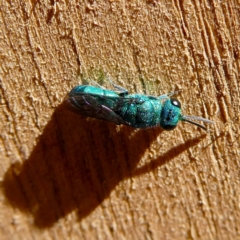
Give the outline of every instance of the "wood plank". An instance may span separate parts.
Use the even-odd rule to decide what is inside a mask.
[[[240,35],[239,2],[235,0],[223,1],[108,1],[15,1],[1,1],[0,16],[0,52],[1,56],[0,73],[0,130],[1,186],[0,239],[190,239],[240,239],[240,184],[239,180],[240,130],[239,63]],[[208,133],[188,123],[180,123],[176,129],[168,132],[160,129],[138,130],[99,120],[87,119],[68,110],[62,104],[67,93],[75,86],[92,79],[110,88],[106,75],[131,93],[138,92],[157,96],[173,91],[182,90],[177,97],[182,104],[184,114],[204,117],[215,122]]]

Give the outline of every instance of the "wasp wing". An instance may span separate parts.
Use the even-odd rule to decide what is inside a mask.
[[[84,116],[101,119],[113,122],[118,125],[120,124],[129,125],[131,125],[129,123],[124,120],[117,114],[114,111],[115,108],[112,109],[107,106],[103,104],[99,103],[99,99],[109,101],[107,102],[112,102],[112,105],[115,105],[116,102],[121,99],[122,100],[120,105],[124,104],[129,103],[130,99],[127,100],[126,98],[122,97],[112,97],[93,94],[87,93],[78,93],[74,96],[69,96],[66,98],[66,102],[78,113],[79,113]]]

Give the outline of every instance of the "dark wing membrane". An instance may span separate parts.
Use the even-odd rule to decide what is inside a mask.
[[[68,96],[65,101],[77,112],[84,116],[89,117],[102,119],[113,122],[118,125],[120,124],[129,125],[129,123],[125,121],[111,109],[106,106],[99,103],[98,100],[100,96],[103,100],[104,98],[110,102],[112,98],[113,104],[115,99],[116,102],[116,97],[102,96],[91,94],[79,93],[75,96],[70,97]]]

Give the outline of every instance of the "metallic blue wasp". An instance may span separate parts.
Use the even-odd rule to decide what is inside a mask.
[[[193,121],[196,120],[208,123],[214,123],[207,119],[199,117],[183,115],[181,111],[181,103],[176,99],[171,97],[174,93],[162,95],[158,97],[141,94],[129,94],[127,90],[118,86],[111,82],[116,89],[116,91],[106,89],[100,86],[80,85],[73,88],[67,96],[66,100],[76,111],[84,116],[101,119],[113,122],[116,124],[122,124],[134,127],[135,128],[146,128],[158,126],[162,127],[165,130],[173,130],[179,121],[184,121],[195,125],[207,131],[206,127]]]

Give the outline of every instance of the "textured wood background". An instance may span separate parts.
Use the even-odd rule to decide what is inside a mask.
[[[115,0],[107,1],[66,1],[58,0],[40,1],[0,0],[0,79],[0,160],[1,189],[0,196],[0,239],[196,239],[240,239],[240,131],[239,74],[240,33],[239,0],[219,1],[190,0],[156,1],[152,0],[139,1]],[[188,123],[181,123],[173,132],[165,132],[160,129],[138,130],[98,120],[86,119],[65,109],[61,104],[65,96],[71,88],[89,78],[108,84],[104,79],[105,74],[132,93],[137,92],[158,95],[176,90],[182,90],[178,97],[182,104],[184,113],[208,118],[215,122],[208,133]]]

